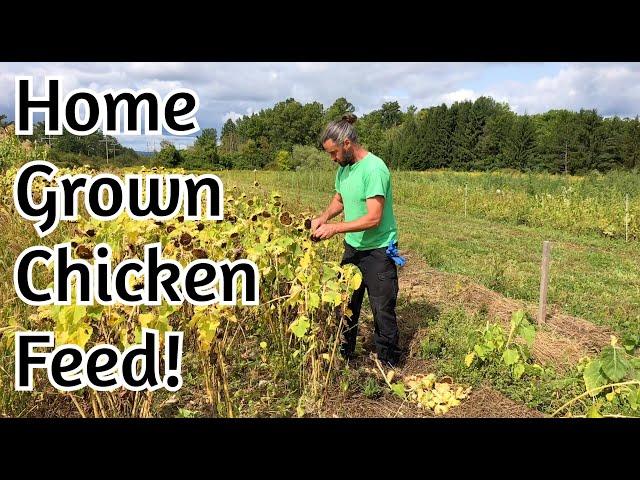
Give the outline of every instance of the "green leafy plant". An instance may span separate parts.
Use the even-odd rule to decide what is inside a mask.
[[[177,418],[194,418],[198,417],[198,412],[187,409],[181,408],[179,408],[178,411]]]
[[[628,334],[623,337],[622,345],[626,352],[627,353],[631,354],[640,347],[640,334]]]
[[[382,394],[383,390],[379,385],[376,379],[372,377],[367,377],[364,383],[363,388],[363,393],[365,397],[373,399],[378,397]]]
[[[474,345],[473,351],[469,352],[465,357],[465,364],[469,367],[475,364],[485,364],[490,363],[502,365],[508,367],[513,378],[517,380],[522,377],[528,368],[541,369],[538,365],[530,363],[531,356],[529,351],[532,347],[535,337],[535,327],[528,320],[524,311],[520,310],[512,314],[509,333],[506,339],[503,328],[497,324],[487,324],[480,334],[480,341]],[[515,342],[518,338],[522,338],[525,344]]]
[[[585,392],[566,403],[554,412],[554,416],[585,398],[590,397],[593,402],[588,408],[586,416],[590,418],[596,418],[605,416],[601,412],[605,407],[609,410],[628,410],[640,413],[640,358],[633,356],[627,352],[635,350],[636,345],[629,349],[630,342],[626,341],[619,347],[617,337],[612,336],[610,345],[604,348],[597,357],[583,361],[577,366],[583,375]]]

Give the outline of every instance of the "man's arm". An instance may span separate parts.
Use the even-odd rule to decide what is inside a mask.
[[[326,223],[321,224],[314,233],[314,236],[319,239],[327,239],[338,233],[357,232],[371,229],[376,227],[381,223],[385,199],[383,196],[374,196],[366,200],[367,210],[367,214],[353,221],[347,222],[342,222],[330,224]]]
[[[336,192],[331,201],[327,209],[318,217],[312,220],[311,231],[313,234],[318,227],[324,224],[336,216],[342,213],[344,207],[340,193]]]

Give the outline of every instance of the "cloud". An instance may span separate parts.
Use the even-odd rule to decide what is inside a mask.
[[[479,96],[473,90],[465,89],[461,89],[442,95],[442,99],[444,103],[450,105],[456,102],[461,102],[467,100],[475,101]]]
[[[303,103],[317,101],[328,107],[339,97],[347,98],[361,115],[379,107],[384,102],[397,101],[404,110],[410,105],[421,108],[488,95],[501,102],[507,102],[517,113],[538,113],[554,108],[597,108],[601,115],[636,116],[640,111],[640,64],[628,63],[548,64],[533,64],[449,63],[304,62],[278,63],[267,62],[249,63],[232,62],[208,63],[155,62],[151,63],[0,63],[0,113],[7,113],[12,120],[14,109],[14,76],[19,75],[35,75],[36,94],[43,94],[44,75],[62,76],[64,93],[83,86],[99,92],[110,88],[155,89],[162,97],[175,88],[189,88],[197,92],[200,99],[200,109],[197,116],[201,128],[213,127],[220,131],[227,118],[237,119],[292,97]],[[122,137],[126,145],[147,145],[134,137]]]
[[[497,92],[513,106],[517,105],[516,113],[540,113],[553,109],[563,108],[577,111],[581,109],[597,109],[601,115],[608,116],[634,117],[640,113],[640,64],[568,64],[553,75],[547,75],[529,82],[507,82],[492,86],[491,90]]]
[[[229,119],[230,119],[235,122],[236,121],[241,118],[242,118],[243,115],[238,113],[234,111],[230,111],[232,112],[228,112],[223,116],[222,120],[224,124]]]

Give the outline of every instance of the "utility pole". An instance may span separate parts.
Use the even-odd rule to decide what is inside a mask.
[[[100,140],[101,143],[105,143],[106,156],[107,164],[108,166],[109,156],[109,141],[108,137],[105,136],[102,140]]]
[[[49,145],[50,148],[52,146],[51,142],[55,137],[50,136],[52,135],[46,135],[48,136],[43,136],[42,139],[46,141]]]

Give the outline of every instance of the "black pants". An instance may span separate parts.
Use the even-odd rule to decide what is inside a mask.
[[[344,336],[341,351],[344,356],[351,356],[355,350],[358,324],[365,288],[368,293],[374,320],[374,339],[378,358],[382,361],[388,361],[394,364],[399,360],[400,350],[398,345],[399,335],[395,310],[398,292],[398,282],[397,267],[393,260],[386,255],[386,248],[380,248],[362,251],[357,250],[345,242],[345,251],[341,265],[354,264],[359,268],[363,276],[363,281],[360,287],[354,292],[350,301],[349,307],[353,314],[350,318],[346,316],[342,319]]]

